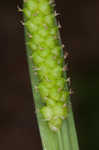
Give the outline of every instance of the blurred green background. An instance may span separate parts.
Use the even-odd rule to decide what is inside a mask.
[[[99,137],[99,107],[98,109],[99,101],[99,62],[99,0],[68,0],[70,1],[62,0],[56,0],[57,7],[55,7],[61,15],[57,18],[60,22],[62,26],[61,33],[62,40],[65,45],[64,52],[66,49],[69,53],[69,75],[72,79],[72,83],[71,86],[74,91],[74,95],[71,98],[76,126],[79,142],[80,150],[99,150],[99,143],[98,145]],[[41,146],[39,134],[36,121],[34,106],[32,98],[32,93],[30,85],[26,55],[25,49],[24,34],[23,28],[19,21],[22,20],[22,15],[17,13],[16,7],[18,3],[21,8],[22,6],[22,0],[11,0],[7,1],[2,1],[0,5],[0,150],[6,150],[8,147],[11,150],[23,150],[21,149],[28,150],[26,149],[32,150],[34,149],[41,150]]]

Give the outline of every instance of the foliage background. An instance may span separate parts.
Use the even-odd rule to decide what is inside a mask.
[[[80,150],[94,150],[92,149],[99,150],[98,138],[99,140],[99,107],[98,109],[99,101],[99,63],[99,0],[68,0],[70,1],[62,0],[56,0],[57,6],[57,11],[61,13],[61,16],[57,19],[59,19],[62,25],[61,35],[63,43],[69,47],[68,50],[70,54],[69,63],[69,73],[72,78],[72,87],[76,93],[72,97],[72,102],[76,125],[79,141],[80,146]],[[27,64],[25,52],[24,35],[23,28],[19,20],[23,17],[17,13],[16,6],[18,3],[22,7],[22,0],[10,0],[8,1],[1,1],[0,4],[0,150],[6,150],[8,147],[11,150],[23,150],[21,149],[28,150],[26,149],[33,150],[33,148],[40,150],[41,146],[40,141],[39,134],[36,122],[34,107],[29,79]]]

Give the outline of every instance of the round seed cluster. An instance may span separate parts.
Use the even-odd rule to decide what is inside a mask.
[[[28,42],[27,43],[28,47],[32,50],[32,55],[33,61],[35,65],[35,70],[40,80],[38,87],[39,92],[42,99],[42,103],[44,103],[44,105],[41,109],[40,111],[42,114],[45,120],[48,121],[49,127],[54,131],[56,131],[61,127],[62,121],[66,118],[67,114],[67,106],[66,108],[67,100],[69,93],[65,88],[66,83],[66,79],[64,79],[63,74],[64,69],[63,62],[63,56],[61,55],[61,51],[62,47],[60,44],[58,37],[58,25],[56,25],[55,19],[55,15],[53,11],[53,9],[51,5],[51,1],[47,0],[26,0],[23,11],[25,16],[25,21],[24,25],[25,25],[28,38]]]

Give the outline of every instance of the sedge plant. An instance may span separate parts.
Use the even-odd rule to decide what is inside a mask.
[[[44,150],[78,150],[78,146],[76,133],[70,100],[68,85],[68,79],[66,75],[66,70],[67,66],[64,62],[63,47],[60,37],[59,31],[60,25],[57,23],[56,18],[57,14],[54,10],[54,1],[50,0],[24,0],[23,14],[24,16],[24,26],[26,46],[27,58],[28,62],[31,81],[31,86],[32,88],[35,105],[36,114],[40,133],[43,149]]]

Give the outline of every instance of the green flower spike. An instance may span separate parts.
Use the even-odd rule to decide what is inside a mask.
[[[25,17],[25,21],[26,33],[28,37],[27,47],[28,46],[29,46],[31,50],[33,60],[37,73],[38,77],[40,81],[38,85],[38,89],[40,94],[42,103],[46,106],[42,106],[41,111],[42,109],[41,113],[45,119],[46,120],[48,121],[49,127],[56,129],[55,128],[55,124],[57,129],[61,127],[62,121],[62,120],[66,118],[66,114],[62,112],[67,112],[66,108],[61,106],[61,103],[67,104],[67,97],[68,97],[66,89],[64,88],[66,83],[65,84],[65,80],[63,76],[63,58],[61,55],[61,46],[58,35],[58,26],[56,23],[55,19],[55,15],[53,11],[53,8],[49,4],[50,0],[27,0],[24,4],[24,9],[23,9]],[[51,113],[54,117],[52,122],[51,120]],[[57,102],[59,103],[57,105],[56,101]],[[52,108],[50,107],[53,106]],[[57,114],[56,112],[57,109]],[[59,121],[59,126],[58,124]]]
[[[54,12],[53,5],[54,0],[24,0],[24,6],[23,10],[24,18],[24,23],[25,35],[26,43],[29,68],[31,81],[31,85],[33,90],[33,94],[37,119],[40,133],[43,147],[43,150],[78,150],[78,147],[76,137],[74,124],[72,114],[72,110],[69,99],[69,91],[67,87],[67,79],[65,72],[67,68],[64,63],[63,49],[64,45],[61,44],[61,41],[59,33],[59,29],[60,25],[57,23],[56,18],[57,14],[58,13]]]

